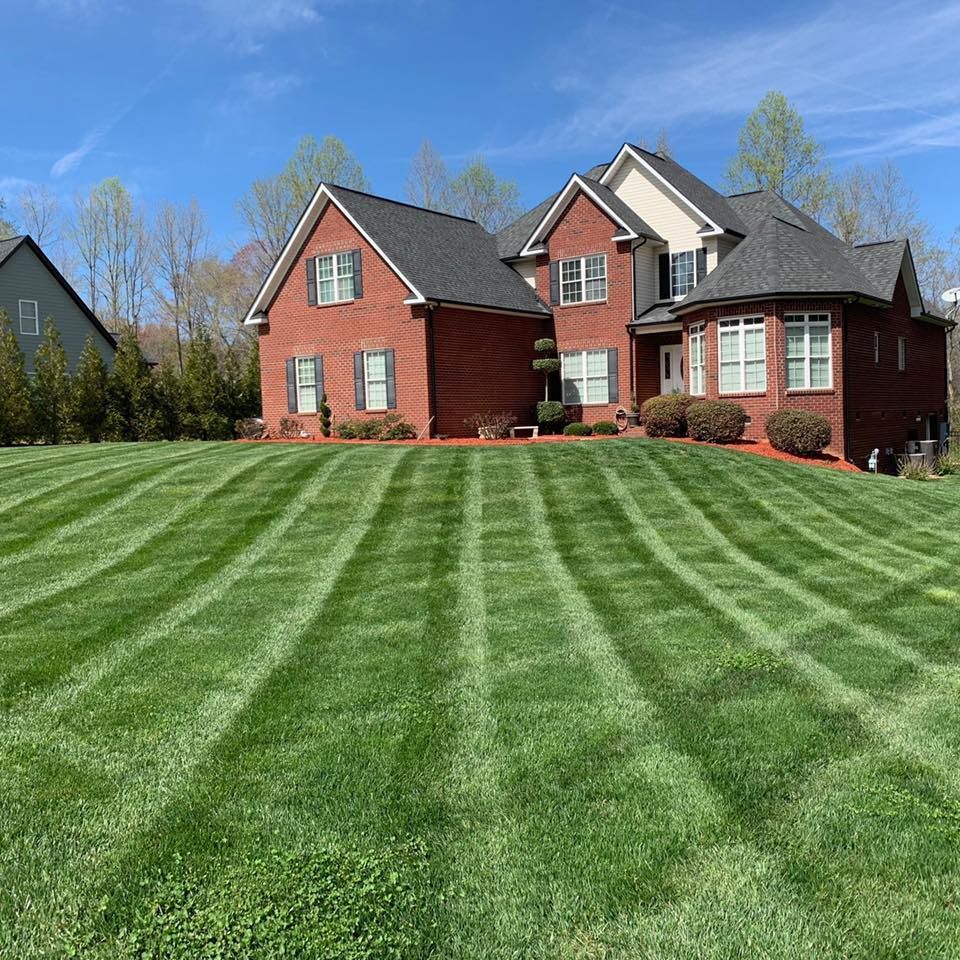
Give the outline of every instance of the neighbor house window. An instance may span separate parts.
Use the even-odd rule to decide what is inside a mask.
[[[602,404],[612,402],[609,396],[608,353],[605,349],[565,352],[561,354],[563,394],[563,403],[567,405]]]
[[[906,368],[906,337],[900,336],[898,339],[898,370],[903,372]]]
[[[766,390],[765,353],[765,329],[763,317],[724,318],[718,321],[718,348],[720,371],[720,393],[745,392],[758,392]]]
[[[695,251],[687,251],[671,254],[671,293],[673,297],[683,297],[695,287],[696,266],[695,261]]]
[[[320,256],[316,258],[318,303],[330,303],[354,299],[354,264],[352,252],[348,252]]]
[[[828,388],[832,385],[831,356],[831,337],[830,316],[826,314],[800,314],[785,316],[787,389],[805,389]]]
[[[561,304],[574,304],[584,302],[593,302],[605,300],[607,295],[606,254],[601,254],[560,261]]]
[[[704,395],[706,391],[705,370],[705,328],[703,324],[690,327],[689,334],[690,368],[690,392],[694,395]]]
[[[387,409],[387,355],[385,350],[364,352],[364,384],[367,409]]]
[[[38,305],[37,301],[31,300],[19,300],[19,311],[20,333],[28,335],[39,335],[39,328]]]
[[[312,357],[299,357],[296,361],[296,380],[298,412],[303,413],[317,413],[316,358]]]
[[[873,339],[874,362],[878,365],[880,361],[880,337],[879,332],[875,331],[874,330]]]

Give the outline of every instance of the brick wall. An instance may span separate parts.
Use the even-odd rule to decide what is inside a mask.
[[[607,257],[607,298],[604,302],[572,305],[553,305],[555,337],[559,351],[607,348],[618,348],[618,397],[614,403],[567,407],[568,419],[590,423],[613,419],[618,405],[629,409],[630,393],[630,362],[629,339],[626,327],[633,315],[633,286],[631,246],[629,242],[614,243],[611,238],[620,226],[612,222],[591,199],[580,193],[571,203],[547,239],[548,255],[537,258],[536,285],[538,294],[548,304],[550,300],[549,261],[605,253]]]
[[[649,334],[638,334],[634,339],[635,374],[634,389],[637,403],[641,406],[646,399],[661,394],[662,383],[660,365],[660,346],[681,343],[682,333],[677,332]],[[685,371],[687,361],[683,360]]]

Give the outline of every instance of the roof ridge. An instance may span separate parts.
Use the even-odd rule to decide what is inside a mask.
[[[474,224],[481,226],[475,219],[454,214],[443,211],[434,210],[414,204],[375,194],[368,191],[363,191],[350,188],[329,181],[321,181],[324,185],[357,195],[363,196],[415,210]]]

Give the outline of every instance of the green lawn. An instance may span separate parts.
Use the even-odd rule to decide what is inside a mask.
[[[0,956],[219,956],[217,944],[247,942],[235,955],[257,955],[257,937],[315,945],[317,956],[777,958],[957,958],[960,944],[960,481],[921,484],[799,467],[715,449],[644,440],[503,448],[192,444],[0,450]]]

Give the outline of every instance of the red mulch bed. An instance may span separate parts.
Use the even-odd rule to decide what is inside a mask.
[[[271,443],[344,444],[442,446],[516,446],[543,443],[596,441],[619,439],[617,436],[596,435],[587,437],[556,435],[493,440],[469,438],[407,440],[384,441],[370,440],[347,440],[336,438],[300,438],[290,439],[272,438],[265,440],[241,440],[236,442]],[[800,457],[776,450],[766,441],[743,440],[736,443],[724,444],[707,444],[687,438],[663,438],[671,441],[701,446],[710,446],[763,456],[771,459],[803,465],[821,467],[850,472],[863,472],[853,464],[832,455],[824,454]],[[643,429],[631,429],[619,436],[633,439],[646,437]]]

